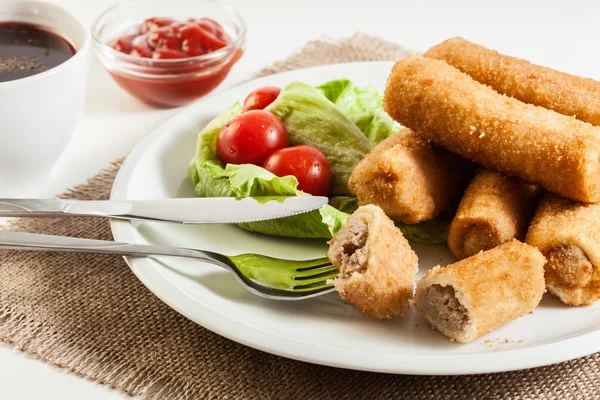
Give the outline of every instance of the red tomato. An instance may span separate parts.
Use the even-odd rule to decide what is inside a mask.
[[[278,96],[281,91],[281,88],[269,86],[260,88],[253,91],[248,95],[244,102],[244,110],[246,111],[258,109],[262,110],[274,101]]]
[[[225,163],[240,164],[253,164],[261,166],[272,153],[288,145],[288,136],[286,128],[282,121],[274,115],[268,112],[260,110],[254,110],[242,114],[232,120],[221,129],[217,142],[217,153],[220,160]]]
[[[331,180],[331,170],[330,165],[326,157],[320,150],[315,147],[307,145],[302,145],[293,147],[284,148],[273,153],[266,161],[263,166],[267,170],[280,177],[292,175],[297,178],[299,183],[298,188],[307,193],[317,196],[323,196],[327,195]]]

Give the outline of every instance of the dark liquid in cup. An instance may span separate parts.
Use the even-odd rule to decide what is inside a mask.
[[[70,42],[58,35],[43,27],[27,23],[17,22],[0,22],[0,82],[11,81],[31,76],[53,68],[63,63],[74,55],[77,51]]]

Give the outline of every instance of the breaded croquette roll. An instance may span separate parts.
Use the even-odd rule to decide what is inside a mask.
[[[529,228],[526,239],[527,243],[540,249],[548,260],[545,266],[546,285],[549,292],[555,295],[566,304],[574,306],[581,306],[590,305],[600,299],[600,204],[584,204],[549,194],[542,201]]]
[[[411,57],[396,63],[388,80],[384,98],[384,106],[388,114],[403,125],[411,128],[421,137],[462,156],[488,167],[542,186],[547,189],[569,198],[586,202],[600,202],[600,128],[544,108],[534,106],[499,94],[492,89],[475,81],[470,77],[443,61],[420,57]]]
[[[430,325],[453,341],[467,343],[500,327],[532,311],[539,303],[545,291],[544,278],[544,268],[545,258],[537,248],[514,240],[493,249],[483,252],[450,265],[445,268],[438,266],[430,270],[417,284],[415,303],[416,308]]]
[[[449,206],[452,201],[460,196],[472,174],[472,163],[441,148],[437,148],[420,138],[411,129],[405,128],[376,145],[354,169],[348,182],[349,189],[356,195],[360,205],[373,204],[378,205],[389,217],[407,224],[413,224],[432,219]]]
[[[448,246],[455,257],[459,260],[498,246],[513,239],[524,241],[527,230],[537,204],[537,188],[524,182],[517,178],[507,177],[501,173],[489,170],[480,170],[467,188],[462,198],[448,233]]]
[[[477,81],[491,87],[497,91],[527,103],[537,105],[565,115],[572,116],[595,125],[600,125],[600,82],[588,78],[584,78],[557,71],[550,68],[539,66],[518,58],[507,56],[461,38],[457,37],[445,41],[427,51],[424,56],[444,61],[470,76]]]
[[[401,232],[379,207],[372,205],[358,207],[344,226],[330,242],[330,247],[327,255],[334,266],[341,270],[333,284],[341,297],[347,300],[369,317],[374,318],[390,318],[396,315],[401,315],[413,293],[418,261],[417,256]]]

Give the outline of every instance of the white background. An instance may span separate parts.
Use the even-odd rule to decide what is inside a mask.
[[[460,36],[510,54],[564,71],[600,80],[600,2],[593,0],[565,1],[506,1],[464,0],[460,1],[346,0],[229,0],[231,4],[246,18],[249,29],[246,53],[218,91],[249,78],[261,68],[299,49],[306,41],[323,36],[342,38],[360,31],[400,43],[417,51],[422,51],[449,37]],[[142,104],[121,90],[95,61],[91,73],[86,107],[70,145],[50,177],[43,194],[50,196],[84,180],[118,157],[125,156],[136,143],[178,110],[154,110]],[[0,345],[0,399],[122,399],[126,396],[38,361],[7,345]],[[65,5],[89,27],[97,15],[115,2],[104,0],[64,0],[60,3]]]

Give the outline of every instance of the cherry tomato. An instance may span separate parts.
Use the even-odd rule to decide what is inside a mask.
[[[328,192],[331,180],[331,170],[330,165],[326,157],[320,150],[315,147],[306,145],[302,145],[293,147],[284,148],[273,153],[266,161],[263,166],[267,170],[280,177],[292,175],[297,178],[299,183],[298,188],[307,193],[317,196],[325,196]]]
[[[281,88],[275,87],[270,86],[268,87],[263,87],[255,90],[250,93],[245,100],[243,107],[245,111],[260,109],[261,110],[265,108],[275,100],[281,92]]]
[[[221,129],[217,142],[217,153],[220,160],[225,163],[240,164],[253,164],[261,166],[272,153],[288,145],[288,136],[286,128],[282,121],[274,115],[268,112],[260,110],[254,110],[242,114],[232,120]]]

